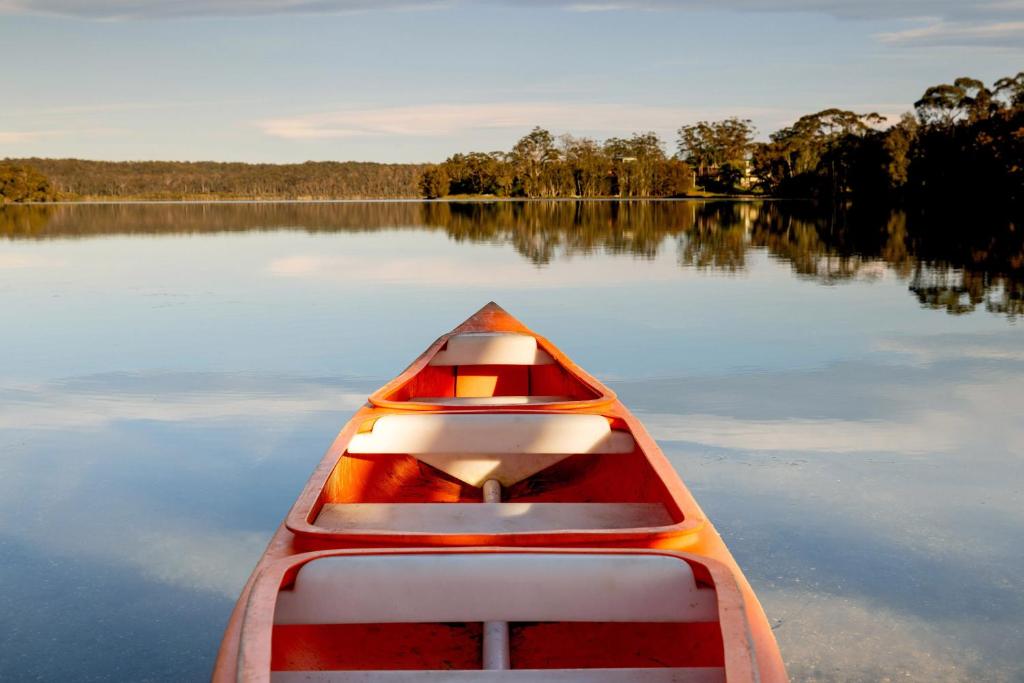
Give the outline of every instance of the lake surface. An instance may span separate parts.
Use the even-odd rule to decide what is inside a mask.
[[[0,208],[0,581],[0,680],[202,680],[208,676],[229,611],[265,544],[341,425],[372,390],[396,374],[438,336],[493,298],[614,388],[648,426],[731,548],[764,603],[795,681],[1024,681],[1024,247],[1019,232],[979,238],[904,215],[822,217],[801,204],[667,202],[367,203],[324,204],[108,205]]]

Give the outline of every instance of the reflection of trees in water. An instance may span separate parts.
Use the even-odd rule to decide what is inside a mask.
[[[48,230],[55,211],[55,207],[42,205],[7,207],[0,205],[0,236],[11,238],[35,237],[44,233]]]
[[[765,248],[774,258],[789,262],[797,274],[828,284],[856,278],[873,279],[882,275],[885,269],[879,267],[883,262],[901,276],[906,277],[910,261],[905,244],[905,225],[898,214],[887,216],[881,221],[868,225],[859,222],[851,226],[843,214],[816,213],[795,205],[772,204],[764,207],[757,213],[751,233],[750,245]]]
[[[1015,225],[901,213],[821,212],[809,204],[793,202],[510,201],[506,202],[404,202],[221,204],[141,204],[18,206],[0,207],[0,235],[12,239],[45,239],[117,234],[211,233],[259,230],[303,230],[309,232],[356,232],[386,230],[438,230],[457,241],[509,245],[536,265],[597,252],[653,259],[669,240],[676,244],[678,262],[683,266],[732,273],[744,270],[749,248],[764,249],[774,259],[789,263],[796,274],[828,285],[856,278],[875,278],[889,271],[908,281],[909,290],[924,306],[960,315],[984,305],[985,310],[1011,316],[1024,315],[1024,237]]]
[[[908,287],[924,307],[945,310],[949,313],[960,314],[974,311],[981,303],[990,312],[1014,317],[1024,315],[1024,282],[1019,274],[1015,277],[950,267],[931,267],[923,264],[914,271]]]
[[[750,203],[714,202],[700,205],[693,213],[693,223],[678,241],[678,259],[681,265],[704,269],[733,273],[743,270],[746,264],[745,258],[748,241],[748,230],[755,216],[762,207]]]
[[[797,273],[827,284],[853,278],[878,277],[880,264],[908,282],[909,289],[924,307],[960,314],[975,311],[982,303],[987,311],[1013,316],[1024,314],[1024,238],[1011,222],[999,221],[986,222],[979,216],[972,230],[965,230],[961,218],[912,215],[903,212],[861,213],[849,211],[824,215],[807,212],[807,205],[764,205],[758,213],[750,244],[764,247],[774,256],[790,262]]]
[[[161,234],[194,234],[267,230],[346,231],[373,231],[387,228],[418,227],[420,220],[420,204],[415,202],[291,203],[226,203],[139,203],[39,205],[31,206],[0,206],[0,236],[16,238],[88,237],[102,235]]]
[[[600,251],[615,254],[630,254],[644,258],[654,258],[666,238],[682,234],[692,228],[696,205],[682,202],[616,201],[532,201],[528,202],[464,203],[435,203],[423,205],[423,224],[442,228],[457,241],[482,241],[511,245],[521,254],[537,265],[548,264],[558,256],[568,257]]]

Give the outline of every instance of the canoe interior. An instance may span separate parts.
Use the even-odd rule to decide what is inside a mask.
[[[483,620],[507,623],[510,670],[574,670],[619,669],[724,671],[726,659],[715,581],[705,567],[662,555],[531,553],[454,553],[427,555],[362,555],[316,559],[280,579],[271,634],[271,670],[275,672],[372,671],[480,671],[486,669]]]
[[[682,522],[683,515],[666,486],[642,452],[635,448],[631,453],[573,455],[503,490],[501,505],[541,504],[533,510],[540,517],[553,518],[544,504],[632,504],[616,515],[627,526],[665,526]],[[483,488],[469,485],[410,455],[400,454],[353,454],[345,452],[340,458],[325,484],[311,517],[318,526],[328,524],[329,515],[320,513],[327,510],[342,518],[337,506],[349,504],[402,504],[447,503],[483,504]],[[601,506],[594,506],[593,520],[601,518]],[[522,525],[528,523],[528,518],[518,515]],[[569,528],[581,528],[580,524],[569,523]],[[566,509],[567,520],[575,516]],[[629,520],[647,521],[643,525]],[[513,523],[508,530],[517,531]],[[521,527],[523,531],[538,530]]]
[[[654,471],[646,457],[639,450],[629,454],[579,454],[573,455],[503,490],[502,501],[507,502],[669,502],[671,498],[663,482]],[[345,454],[339,460],[324,488],[325,502],[338,503],[381,502],[432,502],[467,503],[483,501],[482,488],[466,484],[410,455],[394,454]]]
[[[592,400],[598,398],[599,394],[575,377],[560,365],[551,363],[538,365],[489,365],[425,366],[406,382],[384,396],[385,400],[403,402],[426,399],[430,402],[439,402],[443,399],[463,399],[510,398],[519,397],[525,403],[529,397],[543,397],[549,400],[571,401]],[[508,401],[492,401],[497,405]]]
[[[482,670],[482,622],[443,623],[317,624],[277,625],[273,628],[271,670],[276,671],[401,670]],[[513,669],[687,668],[724,666],[724,651],[721,630],[717,623],[603,622],[510,622],[509,627],[510,662]]]

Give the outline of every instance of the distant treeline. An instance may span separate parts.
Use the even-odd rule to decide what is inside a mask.
[[[534,128],[508,151],[457,154],[436,165],[315,162],[283,165],[199,162],[100,162],[65,159],[15,159],[0,162],[0,199],[6,201],[113,198],[156,199],[305,199],[473,196],[601,198],[678,197],[701,193],[743,193],[816,199],[830,203],[914,204],[924,207],[958,196],[977,207],[1018,217],[1024,202],[1024,76],[1023,72],[988,85],[968,77],[928,88],[908,113],[890,127],[880,115],[831,108],[809,115],[757,142],[751,121],[735,118],[684,125],[678,131],[675,153],[669,156],[664,142],[653,131],[600,141],[568,135],[556,137],[541,127]]]
[[[489,195],[502,197],[557,198],[621,197],[625,198],[686,196],[693,188],[694,174],[690,165],[680,159],[667,157],[662,142],[654,132],[638,133],[629,138],[613,138],[601,143],[591,139],[563,135],[556,139],[549,131],[537,127],[517,142],[510,152],[456,154],[441,164],[425,170],[420,187],[424,197],[437,198],[453,195]]]
[[[905,200],[919,207],[940,207],[947,213],[954,198],[969,212],[1011,209],[1017,217],[1024,203],[1024,71],[1015,76],[999,79],[990,88],[978,80],[966,77],[928,88],[914,106],[916,112],[905,114],[895,125],[881,129],[881,116],[831,109],[802,117],[795,124],[772,134],[768,143],[754,143],[750,149],[751,172],[760,188],[773,195],[892,203]]]
[[[417,164],[387,164],[364,162],[308,162],[300,164],[263,164],[200,162],[118,162],[31,158],[0,161],[0,199],[11,201],[44,201],[60,199],[139,199],[162,200],[186,199],[307,199],[360,198],[407,198],[419,196],[419,180],[425,166]],[[24,193],[24,185],[6,187],[3,178],[27,171],[42,177],[46,187],[39,188],[38,177],[34,193]]]
[[[892,204],[905,201],[925,205],[959,195],[979,208],[1019,210],[1024,203],[1024,76],[1023,72],[988,85],[968,77],[928,88],[909,112],[893,125],[884,128],[885,119],[876,113],[864,114],[833,108],[800,117],[794,124],[771,134],[768,142],[756,142],[752,122],[740,118],[700,122],[679,128],[675,156],[667,157],[664,143],[655,133],[637,133],[629,138],[613,138],[604,142],[564,135],[558,138],[537,127],[507,152],[458,154],[424,172],[422,183],[423,196],[478,195],[538,197],[669,197],[687,195],[696,189],[727,194],[746,192],[838,202],[850,200]]]

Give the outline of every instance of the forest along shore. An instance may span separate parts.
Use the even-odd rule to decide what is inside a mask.
[[[666,153],[666,143],[653,131],[599,141],[567,134],[557,136],[538,126],[520,139],[509,151],[456,154],[439,164],[389,164],[366,162],[309,162],[298,164],[259,164],[208,162],[121,162],[31,158],[0,160],[0,203],[111,200],[246,200],[443,198],[448,196],[518,198],[659,198],[745,195],[815,199],[833,204],[844,202],[941,207],[946,212],[952,196],[970,197],[970,211],[1000,214],[1019,220],[1024,202],[1024,76],[1024,72],[987,84],[968,77],[927,88],[911,111],[892,123],[875,113],[860,113],[833,108],[806,115],[760,142],[750,120],[734,118],[683,125],[678,129],[674,154]]]

